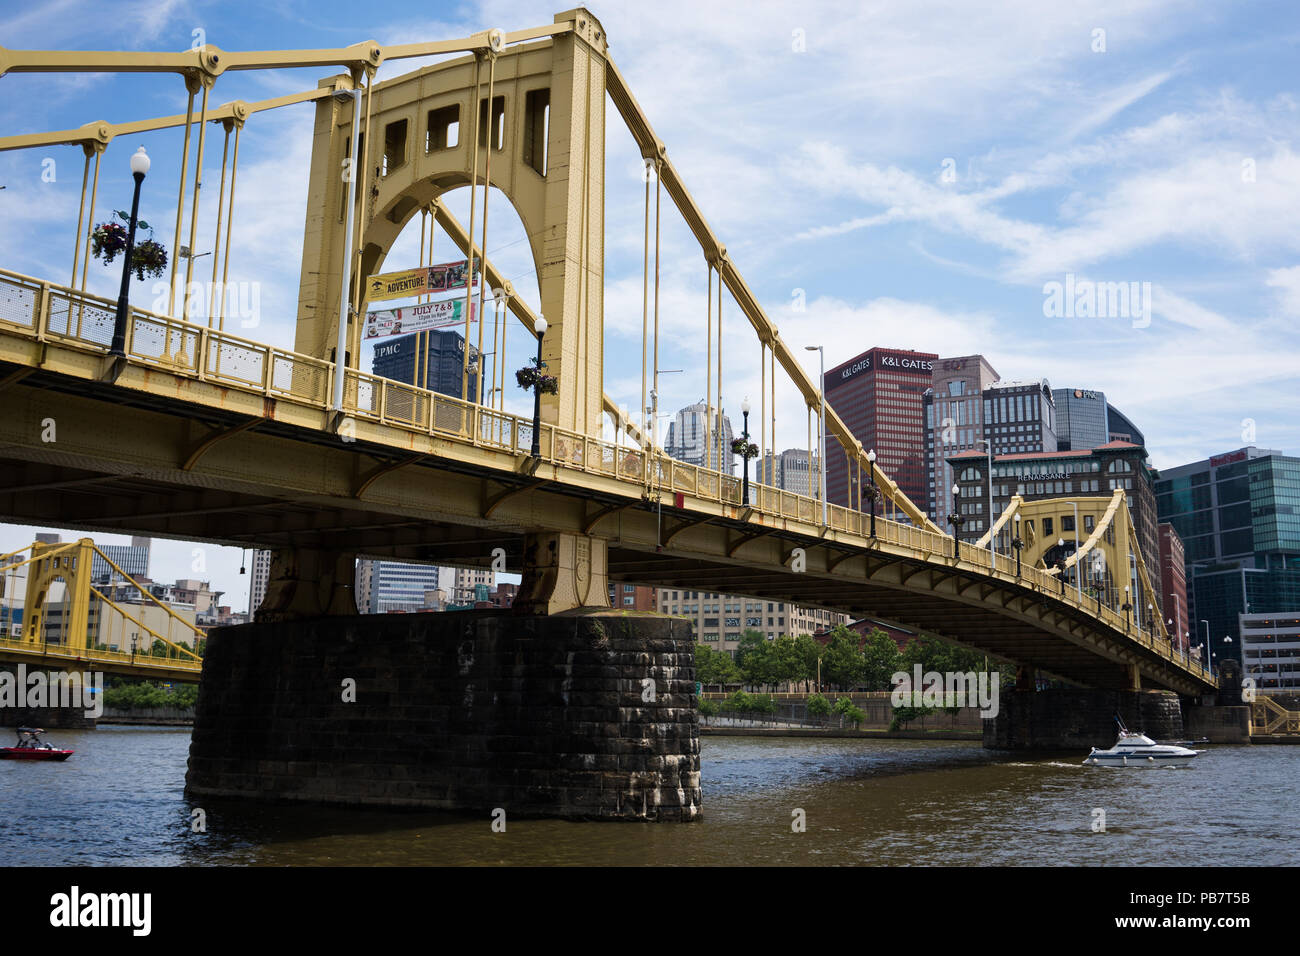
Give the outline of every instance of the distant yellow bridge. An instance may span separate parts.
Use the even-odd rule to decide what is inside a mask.
[[[54,546],[36,541],[28,548],[0,556],[0,598],[6,618],[16,609],[15,581],[26,578],[21,637],[0,637],[0,661],[52,669],[93,669],[120,675],[194,681],[202,668],[202,657],[196,650],[205,633],[151,594],[147,587],[135,581],[89,539]],[[108,588],[110,594],[118,587],[132,588],[142,597],[139,606],[124,605],[92,584],[93,558],[99,556],[116,574]],[[146,607],[158,608],[167,625],[165,634],[143,622]]]

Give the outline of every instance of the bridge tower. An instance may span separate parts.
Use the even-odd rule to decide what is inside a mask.
[[[574,21],[575,30],[498,50],[489,44],[469,56],[434,65],[370,86],[363,108],[362,168],[357,171],[355,237],[344,236],[353,114],[351,98],[327,97],[316,102],[295,350],[333,360],[345,268],[352,308],[347,337],[349,366],[359,367],[361,318],[365,312],[364,279],[381,271],[394,240],[415,215],[436,206],[444,192],[476,184],[475,261],[481,261],[482,197],[485,181],[509,199],[526,230],[540,286],[541,310],[548,323],[542,357],[559,382],[558,394],[542,396],[541,421],[586,436],[601,434],[602,398],[606,37],[598,20],[583,8],[556,14],[555,23]],[[360,74],[322,80],[320,86],[361,82]]]
[[[22,639],[25,643],[38,644],[43,642],[50,607],[64,607],[64,615],[59,625],[65,646],[84,650],[88,644],[90,592],[94,548],[93,539],[82,538],[73,546],[35,542],[32,547],[32,559],[28,573]],[[51,587],[61,581],[65,589],[65,601],[49,601]]]

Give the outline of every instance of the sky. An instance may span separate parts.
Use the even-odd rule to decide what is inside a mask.
[[[815,377],[817,356],[802,346],[825,345],[827,368],[874,346],[986,356],[1004,380],[1046,378],[1055,386],[1100,390],[1144,431],[1154,467],[1169,467],[1250,444],[1300,453],[1295,394],[1300,367],[1300,9],[1294,3],[1197,0],[806,2],[664,2],[591,5],[610,38],[610,51],[714,231],[789,345]],[[227,50],[339,47],[370,39],[382,45],[459,37],[495,26],[509,30],[550,23],[562,7],[528,2],[388,2],[368,9],[352,3],[55,0],[0,10],[0,46],[21,49],[183,50],[203,41]],[[255,116],[242,137],[230,274],[247,292],[238,335],[292,347],[313,107],[304,105]],[[632,410],[640,404],[644,187],[640,154],[611,104],[606,128],[605,391]],[[65,283],[69,277],[83,162],[77,146],[0,153],[0,267]],[[0,136],[185,112],[185,86],[175,75],[11,74],[0,78]],[[660,369],[662,414],[704,397],[706,267],[697,245],[665,196],[660,301]],[[130,206],[129,153],[144,144],[153,158],[140,213],[171,250],[182,138],[172,130],[118,139],[102,160],[99,212]],[[238,576],[239,551],[189,543],[156,541],[153,577],[192,577],[197,558],[236,609],[246,605],[247,576]],[[745,395],[759,401],[759,344],[734,303],[724,299],[724,404],[734,419]],[[503,195],[493,191],[487,251],[524,297],[537,304],[536,276],[522,225]],[[300,69],[223,75],[211,102],[261,99],[309,89],[335,71]],[[1124,282],[1151,307],[1140,317],[1051,308],[1051,289]],[[212,249],[222,142],[214,125],[207,140],[195,252]],[[806,419],[792,385],[778,381],[776,448],[806,445]],[[417,265],[420,235],[412,224],[392,247],[385,269]],[[113,296],[120,272],[93,261],[88,288]],[[525,363],[529,342],[515,325],[504,349],[507,371]],[[7,551],[30,541],[33,528],[5,526],[0,541]],[[532,402],[509,381],[506,408],[528,413]],[[467,189],[445,197],[462,223],[468,219]],[[385,63],[378,78],[397,76],[427,61]],[[133,302],[159,298],[146,282],[133,289]],[[202,257],[195,277],[209,278],[212,258]]]

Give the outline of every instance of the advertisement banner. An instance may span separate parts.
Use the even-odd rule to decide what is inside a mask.
[[[371,276],[367,281],[367,301],[374,301],[403,298],[462,289],[466,287],[468,268],[466,260]]]
[[[462,325],[464,321],[463,300],[455,299],[367,313],[364,335],[365,340],[453,326]],[[475,321],[475,308],[471,302],[470,321]]]

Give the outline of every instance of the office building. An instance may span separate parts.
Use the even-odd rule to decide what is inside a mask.
[[[484,601],[489,601],[491,593],[495,585],[495,572],[487,569],[470,567],[468,568],[447,568],[452,583],[451,592],[451,602],[458,605],[471,605]]]
[[[269,577],[271,561],[271,550],[254,550],[251,555],[250,598],[248,611],[250,620],[255,619],[256,612],[264,600],[269,582]]]
[[[1117,488],[1124,488],[1139,547],[1154,589],[1160,589],[1160,556],[1157,532],[1156,502],[1145,449],[1128,443],[1114,442],[1087,451],[1018,453],[993,457],[992,507],[993,520],[1003,512],[1014,494],[1027,501],[1067,497],[1110,497]],[[989,488],[986,478],[989,462],[985,453],[972,450],[952,456],[949,460],[957,476],[958,495],[957,509],[966,518],[957,537],[969,543],[978,540],[991,525],[988,512]],[[1045,520],[1044,534],[1064,536],[1071,551],[1076,537],[1083,541],[1093,530],[1091,515],[1083,518],[1084,527],[1076,530],[1069,509],[1063,510],[1057,527]],[[1009,554],[1010,529],[1004,527],[995,546],[1000,553]],[[953,505],[951,497],[945,508],[950,512]]]
[[[385,561],[364,560],[357,563],[368,566],[358,572],[357,602],[359,612],[373,614],[398,613],[415,613],[426,609],[426,591],[440,590],[442,580],[441,569],[436,566]],[[362,591],[366,601],[362,604]]]
[[[1300,611],[1300,459],[1275,451],[1251,446],[1163,471],[1154,485],[1160,520],[1169,522],[1182,537],[1185,554],[1192,643],[1208,643],[1216,661],[1229,657],[1241,660],[1240,615],[1281,614]]]
[[[375,344],[372,365],[373,374],[407,384],[417,384],[430,390],[459,398],[462,394],[464,355],[464,340],[461,333],[453,329],[435,329],[428,332],[381,339]],[[470,345],[469,394],[477,395],[477,349]],[[421,353],[425,351],[424,345],[426,334],[428,343],[427,376],[423,382],[417,381]]]
[[[1057,450],[1062,451],[1090,449],[1107,443],[1111,440],[1108,425],[1108,408],[1104,392],[1082,389],[1059,388],[1052,391],[1055,405]]]
[[[1239,615],[1238,630],[1242,639],[1242,677],[1255,680],[1256,691],[1272,695],[1300,695],[1300,613],[1293,612],[1288,614],[1253,613]]]
[[[955,479],[947,457],[960,452],[984,447],[977,443],[984,435],[984,392],[999,380],[998,373],[981,354],[937,359],[934,364],[932,387],[924,395],[926,455],[926,498],[913,502],[926,510],[937,523],[941,521]]]
[[[873,348],[825,372],[823,388],[826,400],[864,449],[876,451],[875,466],[896,483],[905,495],[919,506],[928,499],[926,461],[925,394],[931,387],[937,354],[882,348]],[[828,434],[826,452],[827,500],[847,507],[856,502],[846,454],[835,439]]]
[[[692,622],[696,641],[734,656],[740,640],[746,630],[756,630],[769,640],[784,636],[812,635],[849,621],[849,615],[834,611],[754,598],[688,590],[660,588],[657,593],[657,609],[660,613],[688,619]]]
[[[107,581],[116,574],[106,557],[131,578],[148,577],[151,538],[134,536],[130,545],[113,545],[97,544],[98,549],[104,556],[92,554],[92,581],[97,582]]]
[[[1132,423],[1130,419],[1113,406],[1107,404],[1107,419],[1108,441],[1122,441],[1145,446],[1145,439],[1143,433]]]
[[[983,438],[991,440],[993,454],[1049,453],[1058,451],[1055,432],[1056,422],[1055,404],[1050,383],[1045,379],[1038,380],[998,382],[983,391]]]
[[[1158,524],[1157,531],[1160,560],[1159,570],[1163,617],[1175,647],[1184,650],[1190,643],[1190,618],[1189,614],[1184,550],[1181,539],[1172,525],[1166,522]]]
[[[611,607],[615,609],[653,612],[656,608],[656,588],[623,583],[609,583],[609,598]]]
[[[669,425],[664,445],[665,453],[670,457],[702,467],[706,466],[706,420],[707,410],[704,402],[698,402],[680,409]],[[708,467],[726,474],[736,474],[735,457],[731,450],[731,443],[735,436],[729,419],[723,410],[720,417],[722,430],[718,430],[719,410],[715,409],[709,423],[709,442],[714,448],[708,459]]]
[[[783,490],[814,498],[818,492],[817,454],[810,455],[808,449],[788,449],[776,455],[769,452],[753,464],[752,480]]]

